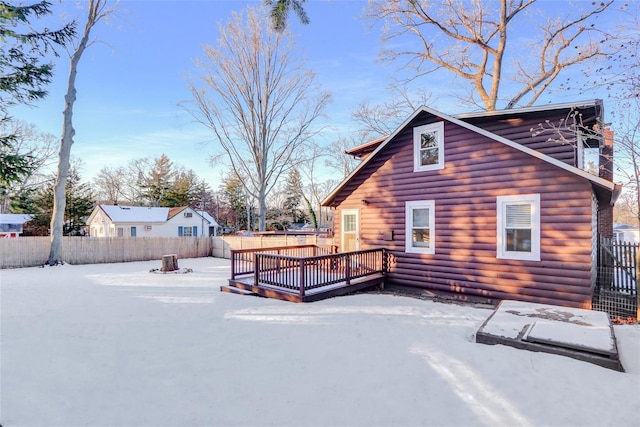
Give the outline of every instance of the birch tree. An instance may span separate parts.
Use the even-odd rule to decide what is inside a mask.
[[[369,3],[366,15],[375,22],[384,23],[382,59],[392,61],[400,61],[402,67],[408,69],[412,80],[443,69],[447,75],[468,82],[469,94],[459,96],[489,111],[497,109],[502,100],[508,108],[533,105],[539,98],[566,69],[608,58],[614,51],[610,43],[612,37],[604,32],[597,17],[612,8],[613,0],[593,2],[577,2],[558,8],[536,9],[536,0],[439,0],[374,0]]]
[[[315,83],[315,74],[304,66],[304,61],[294,55],[294,44],[290,33],[276,31],[260,9],[248,8],[245,13],[235,13],[226,25],[219,26],[220,36],[216,46],[204,46],[204,59],[197,63],[203,72],[200,85],[190,82],[192,98],[187,108],[196,120],[211,130],[214,140],[235,175],[241,179],[246,190],[259,204],[259,228],[262,232],[266,226],[267,197],[283,174],[303,160],[306,154],[305,147],[319,131],[315,124],[330,99],[329,93],[319,91]]]
[[[73,125],[73,110],[77,95],[76,84],[75,84],[79,63],[84,52],[90,45],[91,32],[96,24],[111,14],[114,10],[113,6],[107,8],[107,0],[89,0],[86,19],[81,37],[70,57],[70,66],[67,84],[67,91],[64,98],[63,123],[58,160],[58,166],[54,191],[54,198],[53,213],[51,221],[51,243],[49,256],[47,264],[52,265],[63,263],[62,252],[62,243],[65,207],[66,203],[65,190],[69,173],[71,148],[75,132]]]

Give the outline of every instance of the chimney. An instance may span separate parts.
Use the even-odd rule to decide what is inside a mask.
[[[599,177],[606,179],[613,182],[613,164],[614,142],[614,132],[607,128],[605,128],[603,133],[604,139],[603,143],[600,148],[599,161]]]

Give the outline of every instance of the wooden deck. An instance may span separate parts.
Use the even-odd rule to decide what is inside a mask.
[[[261,296],[295,302],[310,302],[350,293],[370,287],[383,285],[386,269],[386,255],[384,249],[378,249],[330,254],[328,250],[312,245],[239,250],[232,250],[232,272],[228,285],[222,286],[220,291]]]

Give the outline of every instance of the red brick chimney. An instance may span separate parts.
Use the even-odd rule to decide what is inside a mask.
[[[609,129],[604,128],[604,139],[600,148],[599,163],[599,177],[613,182],[613,159],[614,133]],[[601,236],[612,238],[613,236],[613,207],[607,200],[605,203],[601,203],[598,209],[598,231]]]
[[[603,133],[604,139],[602,144],[600,148],[599,161],[599,177],[606,179],[613,182],[613,169],[614,137],[614,133],[609,129],[605,128]]]

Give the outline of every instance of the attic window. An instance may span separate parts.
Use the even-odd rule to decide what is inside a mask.
[[[441,121],[436,123],[415,127],[413,131],[414,139],[414,172],[443,169],[444,167],[444,122]]]

